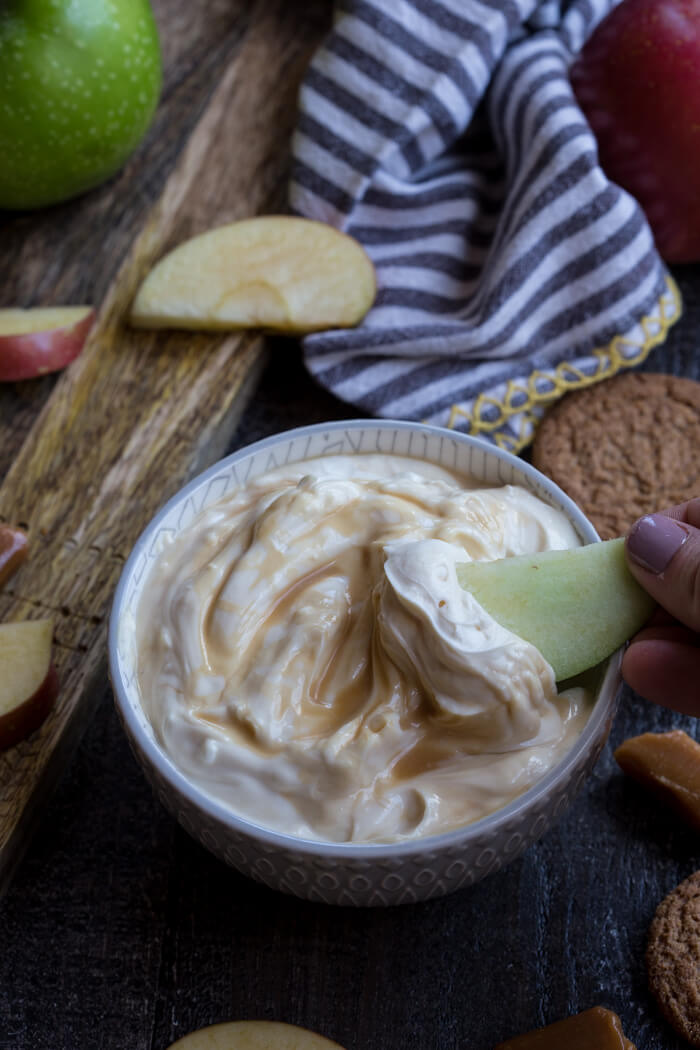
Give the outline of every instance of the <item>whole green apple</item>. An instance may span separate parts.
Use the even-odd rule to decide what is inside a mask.
[[[0,208],[15,209],[35,208],[73,197],[104,181],[119,169],[145,133],[157,104],[161,83],[161,59],[156,27],[148,0],[3,0],[0,4]]]

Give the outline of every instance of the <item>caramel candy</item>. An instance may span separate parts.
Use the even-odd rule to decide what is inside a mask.
[[[613,1012],[600,1005],[586,1011],[545,1027],[516,1037],[500,1044],[493,1050],[564,1050],[635,1050],[635,1046],[624,1036],[619,1017]]]
[[[26,533],[21,529],[3,525],[0,529],[0,587],[6,582],[26,558],[28,551],[28,541]]]
[[[614,756],[623,771],[643,785],[678,813],[697,830],[700,831],[700,745],[683,731],[676,730],[665,733],[648,733],[628,739],[615,751]]]

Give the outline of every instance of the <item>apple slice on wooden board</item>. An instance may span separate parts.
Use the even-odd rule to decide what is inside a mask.
[[[13,746],[40,726],[48,714],[58,693],[58,678],[51,664],[51,649],[53,625],[48,619],[0,624],[0,751]]]
[[[24,530],[4,524],[0,529],[0,587],[7,582],[27,556],[28,552],[28,538]]]
[[[289,216],[262,216],[223,226],[188,240],[164,257],[144,280],[132,305],[131,324],[149,328],[186,328],[215,331],[254,327],[297,334],[319,330],[354,326],[364,317],[376,295],[375,269],[361,246],[352,238],[323,223]]]
[[[264,1021],[239,1021],[213,1025],[188,1034],[172,1044],[169,1050],[343,1050],[338,1044],[306,1029],[283,1023]]]
[[[94,319],[94,309],[87,306],[22,309],[0,309],[0,381],[15,381],[32,378],[61,369],[77,357],[82,349]]]
[[[458,581],[497,622],[536,647],[552,667],[557,681],[562,681],[600,663],[643,626],[654,608],[654,601],[636,581],[627,568],[623,539],[617,539],[568,550],[558,550],[485,562],[464,563],[457,566]]]

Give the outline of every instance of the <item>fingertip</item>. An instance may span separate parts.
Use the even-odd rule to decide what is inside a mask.
[[[700,497],[696,497],[688,501],[684,506],[684,511],[682,519],[695,528],[700,528]]]
[[[643,632],[639,639],[632,642],[623,657],[622,668],[623,679],[633,690],[646,699],[684,714],[700,716],[700,647],[686,642],[667,638],[649,637]]]
[[[629,570],[645,590],[675,619],[695,631],[700,632],[700,530],[687,523],[681,523],[662,514],[655,514],[638,519],[626,539],[625,548]]]
[[[662,574],[679,550],[688,539],[689,534],[687,528],[676,520],[661,513],[657,513],[639,518],[632,527],[626,539],[626,550],[631,563],[655,575]]]

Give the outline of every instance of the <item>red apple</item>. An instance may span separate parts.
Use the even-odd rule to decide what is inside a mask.
[[[40,726],[47,716],[58,693],[58,679],[51,662],[52,622],[47,620],[0,623],[0,751],[13,746]]]
[[[0,587],[10,578],[19,566],[26,558],[28,551],[28,539],[26,533],[21,529],[4,524],[0,529]]]
[[[636,197],[644,210],[663,258],[670,262],[700,261],[700,59],[700,0],[623,0],[598,27],[571,68],[571,82],[579,103],[597,137],[601,164],[609,177]]]
[[[90,306],[23,309],[0,309],[0,381],[14,381],[35,377],[61,369],[78,356],[84,344],[94,319],[94,311]]]

